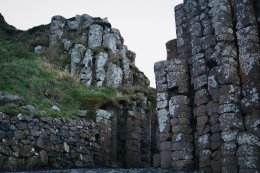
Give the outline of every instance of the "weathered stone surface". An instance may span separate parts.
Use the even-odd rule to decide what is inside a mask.
[[[120,88],[122,85],[123,72],[122,72],[121,68],[116,65],[112,63],[111,62],[108,66],[108,68],[106,78],[107,82],[107,86],[110,86],[114,88]]]
[[[187,118],[172,118],[170,122],[172,126],[177,125],[190,125],[190,120]]]
[[[17,103],[18,101],[18,103],[22,101],[22,99],[18,96],[3,92],[0,92],[0,102],[3,103]]]
[[[166,126],[169,113],[169,111],[165,109],[162,109],[158,111],[158,118],[159,128],[160,132],[163,132],[164,131]]]
[[[31,146],[29,145],[26,145],[22,146],[19,150],[19,155],[23,157],[29,157],[33,155],[34,153],[34,148]]]
[[[174,134],[183,133],[190,134],[192,131],[191,127],[190,127],[186,125],[174,125],[172,128],[172,133]]]
[[[81,22],[81,16],[77,15],[75,18],[68,20],[67,20],[66,24],[68,28],[68,30],[74,30],[78,29]]]
[[[41,162],[42,163],[40,164],[47,165],[49,160],[48,159],[48,154],[45,152],[47,151],[41,150],[39,154]]]
[[[111,117],[111,113],[105,110],[98,109],[97,111],[96,109],[96,122],[98,123],[104,120],[109,120]]]
[[[188,151],[174,151],[172,154],[172,158],[173,162],[177,160],[192,160],[193,158],[192,152]]]
[[[102,45],[106,47],[107,47],[113,51],[116,51],[117,49],[117,45],[119,45],[118,42],[117,38],[114,34],[110,33],[106,33],[108,34],[104,34],[103,37],[103,43]]]
[[[243,145],[247,145],[258,146],[259,148],[260,144],[260,141],[258,137],[254,135],[246,133],[241,133],[238,135],[237,142],[238,140],[238,144]]]
[[[240,114],[232,113],[225,113],[221,115],[220,114],[219,120],[220,124],[220,128],[223,132],[224,131],[230,130],[234,128],[243,129],[243,123],[242,118]]]
[[[103,31],[103,27],[97,24],[92,24],[89,29],[88,40],[88,47],[93,48],[101,46],[102,42]]]
[[[234,131],[225,131],[227,132],[222,132],[221,135],[224,142],[226,142],[235,141],[237,138],[238,132]]]
[[[175,39],[173,40],[171,40],[166,43],[167,55],[167,60],[172,59],[177,57],[177,40]]]
[[[104,68],[104,67],[107,62],[108,58],[108,54],[106,53],[100,52],[96,57],[96,83],[97,87],[99,87],[103,86],[106,76],[106,72]]]
[[[172,141],[175,142],[192,142],[193,140],[193,136],[188,134],[180,133],[178,134],[173,134],[172,137]]]
[[[84,55],[84,51],[86,50],[85,46],[84,46],[80,44],[75,44],[73,48],[72,48],[70,52],[71,56],[71,63],[70,70],[71,74],[75,76],[78,72],[77,71],[77,66],[80,62]]]
[[[164,168],[170,168],[171,166],[171,161],[172,155],[171,157],[171,152],[167,151],[161,151],[160,158],[161,156],[161,167]]]
[[[205,134],[205,135],[200,136],[198,140],[199,148],[203,149],[207,149],[210,148],[210,135],[209,134]]]
[[[171,151],[171,141],[163,141],[165,142],[161,142],[160,145],[160,150],[163,151]]]
[[[194,164],[193,160],[180,160],[172,162],[172,167],[173,169],[182,170],[191,170],[193,168],[193,164]]]
[[[60,40],[63,35],[63,31],[65,24],[65,18],[64,18],[61,16],[53,16],[51,21],[50,28],[51,33],[49,37],[49,47],[53,47],[58,41],[59,40]]]
[[[168,108],[165,103],[169,102],[169,118],[165,117],[165,121],[169,120],[171,129],[172,137],[172,153],[179,151],[185,151],[186,147],[181,147],[180,143],[184,146],[188,146],[194,142],[195,149],[194,158],[190,159],[195,162],[200,172],[253,172],[259,169],[256,165],[259,164],[259,137],[260,133],[259,126],[259,86],[257,86],[259,79],[259,23],[259,2],[238,0],[233,1],[223,0],[200,0],[196,1],[186,0],[175,8],[176,34],[177,35],[176,46],[172,44],[173,40],[167,43],[167,50],[176,50],[177,53],[174,58],[167,57],[167,61],[163,61],[156,63],[155,68],[157,87],[158,109]],[[172,164],[172,168],[179,170],[189,169],[189,165],[181,167],[175,166],[182,162],[181,158],[173,157],[177,159]],[[179,142],[179,132],[193,135],[195,138],[190,140],[186,138],[184,142]],[[186,65],[176,64],[174,60],[183,59],[190,68],[185,68]],[[186,97],[189,99],[175,99],[179,97]],[[191,131],[187,130],[187,126],[190,126]],[[189,74],[188,78],[184,75]]]
[[[194,151],[194,148],[192,143],[182,142],[175,142],[173,143],[172,144],[172,150],[177,151],[191,151],[189,152]]]

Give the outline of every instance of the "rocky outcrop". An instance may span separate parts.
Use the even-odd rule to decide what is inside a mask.
[[[119,89],[125,86],[134,86],[149,87],[150,82],[146,76],[136,68],[134,58],[135,60],[135,54],[128,50],[127,46],[124,45],[124,40],[118,29],[112,28],[107,19],[95,18],[85,14],[77,16],[68,20],[61,16],[55,16],[53,17],[49,26],[49,30],[45,30],[42,34],[44,39],[48,39],[48,45],[33,43],[35,52],[40,53],[51,52],[51,59],[49,56],[50,61],[59,61],[55,63],[70,72],[72,76],[79,77],[82,83],[87,86],[95,86],[97,87],[108,86]],[[35,38],[30,39],[35,41]]]
[[[167,61],[157,62],[154,67],[156,77],[157,93],[157,111],[160,129],[161,167],[170,167],[177,170],[187,170],[198,169],[203,172],[259,172],[260,159],[259,152],[260,144],[259,110],[260,104],[259,97],[260,91],[259,84],[260,78],[259,74],[260,68],[259,25],[258,15],[259,3],[252,0],[247,1],[233,0],[187,0],[175,7],[175,15],[177,35],[177,39],[169,41],[166,45],[167,49]]]
[[[6,32],[7,33],[12,33],[16,31],[16,28],[15,27],[8,24],[5,20],[4,16],[0,13],[0,32],[2,30]]]

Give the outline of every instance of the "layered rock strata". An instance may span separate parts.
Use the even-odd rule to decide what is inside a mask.
[[[161,167],[171,167],[177,170],[199,169],[204,172],[259,172],[260,158],[259,152],[260,148],[260,132],[259,93],[260,73],[259,20],[259,3],[252,0],[247,1],[237,0],[187,0],[175,7],[175,14],[177,39],[167,42],[167,61],[157,62],[154,67],[156,76],[157,94],[157,109],[161,140]]]

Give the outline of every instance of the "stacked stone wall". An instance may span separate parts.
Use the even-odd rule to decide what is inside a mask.
[[[3,113],[0,113],[0,133],[1,137],[0,146],[0,169],[12,170],[16,170],[55,167],[53,168],[74,167],[94,167],[97,163],[97,161],[103,161],[103,155],[100,155],[102,148],[99,141],[99,135],[100,131],[94,122],[87,121],[83,119],[70,119],[62,118],[40,117],[28,116],[20,114],[16,116],[9,116]]]

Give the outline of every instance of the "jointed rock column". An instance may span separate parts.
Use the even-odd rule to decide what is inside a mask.
[[[236,155],[240,172],[253,172],[260,169],[260,144],[259,140],[260,134],[260,101],[259,97],[260,87],[260,58],[259,35],[259,29],[255,12],[256,7],[253,5],[257,3],[252,0],[245,1],[239,0],[234,0],[234,6],[236,26],[236,35],[239,53],[239,61],[240,71],[239,71],[241,79],[242,85],[242,98],[241,103],[242,111],[244,115],[244,124],[246,129],[244,133],[239,134],[238,139],[238,144],[239,146],[237,150]]]
[[[155,64],[155,71],[157,83],[158,118],[160,126],[165,125],[170,121],[171,130],[166,133],[173,133],[172,142],[172,168],[184,170],[190,168],[189,164],[182,167],[178,164],[180,160],[193,160],[195,169],[205,172],[252,172],[259,171],[260,153],[259,125],[260,119],[259,106],[260,58],[259,35],[259,2],[251,0],[246,1],[242,0],[185,0],[184,3],[175,7],[175,17],[177,34],[176,45],[174,39],[166,43],[167,51],[172,51],[167,54],[167,61],[162,61]],[[180,153],[175,155],[176,151],[186,151],[185,144],[180,147],[174,144],[175,134],[178,130],[194,136],[194,140],[191,139],[190,144],[194,143],[194,155],[184,152],[185,158]],[[173,113],[176,107],[185,107],[187,111],[189,106],[192,108],[190,121],[181,122],[182,126],[174,121],[174,116],[179,116],[183,113]],[[178,59],[188,63],[187,74],[191,75],[188,77],[182,75],[179,68],[175,66],[170,65]],[[164,109],[161,105],[162,101],[161,96],[162,88],[168,98],[168,107],[166,105],[165,111],[169,107],[169,115],[167,116],[161,113]],[[187,92],[180,92],[184,87],[175,87],[176,81],[180,82],[188,83]],[[161,148],[165,148],[163,144],[161,140]],[[165,160],[161,159],[162,164],[165,164]]]

